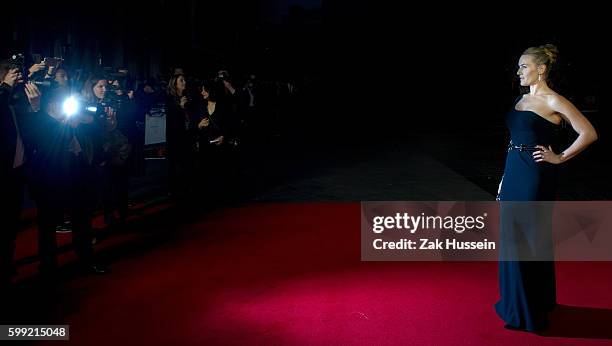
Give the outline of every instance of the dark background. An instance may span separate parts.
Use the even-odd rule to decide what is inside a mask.
[[[133,73],[146,77],[164,75],[174,66],[184,66],[190,74],[205,74],[224,67],[238,73],[256,72],[265,77],[313,82],[313,102],[325,101],[325,108],[338,106],[346,111],[329,114],[332,118],[355,119],[355,112],[371,115],[356,117],[368,123],[372,121],[371,110],[384,129],[392,123],[439,125],[448,122],[454,125],[487,122],[503,111],[518,92],[515,75],[516,61],[526,47],[554,42],[561,50],[561,59],[559,69],[561,80],[556,87],[581,108],[598,109],[604,107],[604,77],[607,58],[604,13],[598,8],[581,9],[574,4],[564,12],[554,13],[554,8],[520,5],[504,8],[489,8],[465,5],[439,8],[386,6],[364,1],[192,1],[150,1],[145,4],[112,0],[88,3],[77,1],[51,2],[20,2],[7,5],[11,14],[1,34],[3,56],[19,51],[65,56],[68,66],[92,69],[100,60],[104,66],[128,66]]]
[[[188,74],[205,76],[223,67],[238,76],[254,72],[261,78],[292,81],[300,87],[300,105],[291,117],[285,121],[303,146],[312,148],[345,143],[354,150],[390,140],[410,143],[414,141],[458,171],[469,171],[471,163],[452,162],[450,158],[468,151],[490,151],[495,165],[503,167],[504,148],[507,139],[502,118],[519,92],[515,71],[518,58],[525,47],[554,43],[561,49],[555,89],[575,103],[596,126],[601,140],[576,160],[583,170],[605,170],[609,165],[609,102],[607,90],[609,58],[605,10],[582,4],[562,5],[517,3],[490,5],[405,4],[392,6],[373,1],[263,1],[149,1],[145,4],[111,0],[89,3],[75,1],[10,4],[11,15],[1,34],[2,55],[18,51],[64,56],[68,65],[90,69],[100,62],[105,66],[128,66],[132,72],[144,77],[167,75],[173,66],[185,67]]]

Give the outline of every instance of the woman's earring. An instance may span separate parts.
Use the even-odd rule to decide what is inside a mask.
[[[538,81],[542,81],[542,76],[540,73],[538,76]]]

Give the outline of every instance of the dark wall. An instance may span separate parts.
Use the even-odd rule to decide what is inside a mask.
[[[359,4],[350,12],[345,12],[337,2],[329,14],[325,36],[330,40],[325,47],[331,52],[324,86],[329,89],[324,93],[338,100],[335,115],[347,114],[340,123],[360,123],[364,133],[378,132],[389,133],[443,128],[449,130],[503,126],[503,115],[520,91],[515,74],[518,59],[525,48],[546,43],[556,44],[561,51],[555,88],[583,110],[609,109],[607,94],[604,90],[609,73],[606,67],[607,36],[605,12],[594,8],[582,10],[577,6],[557,11],[553,7],[539,8],[535,5],[513,5],[506,8],[470,8],[464,4],[455,8],[434,4],[435,8],[388,7],[384,5]]]
[[[193,74],[209,73],[219,68],[227,68],[237,73],[254,72],[271,78],[295,80],[301,83],[305,104],[302,113],[317,116],[310,131],[359,137],[411,130],[447,128],[452,129],[503,126],[502,115],[519,92],[514,75],[518,56],[527,47],[551,42],[560,46],[561,56],[559,90],[583,109],[609,110],[605,88],[608,75],[607,60],[606,12],[596,8],[582,9],[575,4],[570,8],[524,4],[486,8],[481,5],[428,5],[393,7],[373,1],[324,0],[319,2],[281,1],[236,1],[154,0],[144,3],[110,0],[98,4],[69,1],[60,6],[50,2],[42,2],[35,6],[25,2],[17,4],[8,29],[0,32],[2,54],[17,50],[64,55],[73,66],[94,67],[100,58],[105,66],[128,65],[132,71],[145,76],[168,72],[171,66],[181,65]]]

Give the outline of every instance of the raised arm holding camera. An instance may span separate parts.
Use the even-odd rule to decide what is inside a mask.
[[[2,62],[0,66],[0,141],[0,173],[6,187],[4,193],[7,202],[4,207],[0,209],[0,215],[5,225],[0,232],[0,295],[9,288],[10,280],[15,271],[13,265],[13,260],[15,245],[15,241],[19,223],[19,215],[21,210],[23,195],[24,174],[22,166],[24,157],[23,145],[20,134],[18,120],[12,105],[12,97],[13,89],[20,77],[20,71],[16,68],[12,68],[8,62]]]
[[[94,262],[93,256],[91,226],[93,209],[96,201],[94,163],[98,139],[102,130],[100,124],[91,112],[86,111],[85,103],[79,101],[65,89],[59,88],[45,92],[40,112],[32,129],[32,138],[35,138],[35,151],[30,164],[31,191],[38,210],[37,214],[39,234],[40,271],[43,278],[51,280],[55,279],[57,268],[57,248],[55,236],[56,225],[62,222],[66,212],[72,221],[73,243],[81,268],[86,272],[103,273],[107,270]]]
[[[0,115],[2,144],[0,149],[1,153],[1,176],[6,184],[5,195],[7,207],[1,208],[0,217],[5,223],[4,229],[0,233],[0,290],[7,287],[10,282],[10,278],[14,271],[12,264],[14,254],[15,240],[19,224],[19,217],[23,201],[24,189],[26,178],[27,163],[33,159],[30,149],[33,145],[32,128],[40,114],[42,93],[33,82],[24,82],[23,73],[23,67],[18,56],[13,56],[13,58],[0,63]],[[33,66],[30,70],[38,70],[39,66]]]

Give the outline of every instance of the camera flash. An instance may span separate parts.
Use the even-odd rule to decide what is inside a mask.
[[[70,117],[76,114],[78,110],[79,106],[79,104],[75,97],[69,97],[64,101],[63,106],[63,112],[67,115],[65,116]]]

